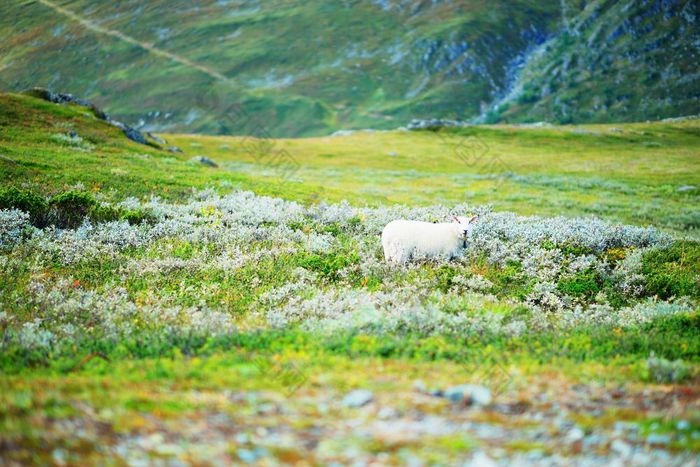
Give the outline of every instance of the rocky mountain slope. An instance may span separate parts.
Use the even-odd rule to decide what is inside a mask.
[[[77,0],[12,1],[0,5],[0,87],[15,90],[40,85],[89,98],[119,119],[146,130],[284,136],[326,134],[338,129],[399,127],[414,118],[442,117],[456,119],[585,121],[634,120],[698,113],[697,72],[693,68],[700,45],[697,4],[692,1],[500,1],[469,0],[438,2],[422,0],[339,1],[235,0],[120,2]]]
[[[560,33],[538,49],[523,69],[509,96],[493,107],[487,121],[524,121],[545,120],[563,123],[576,122],[598,122],[651,120],[695,114],[700,111],[700,12],[697,2],[671,0],[591,2],[580,14],[573,16]]]

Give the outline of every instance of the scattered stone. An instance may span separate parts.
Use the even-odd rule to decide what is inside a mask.
[[[663,122],[681,122],[685,121],[692,120],[700,119],[700,115],[689,115],[687,116],[683,116],[677,117],[667,118],[660,120]]]
[[[415,391],[424,393],[427,392],[427,388],[425,384],[422,380],[417,380],[413,382],[413,388]]]
[[[353,408],[358,408],[363,406],[367,404],[373,400],[373,394],[371,391],[364,389],[358,389],[349,393],[344,397],[342,401],[342,405]]]
[[[167,146],[167,142],[163,139],[156,135],[150,132],[146,132],[147,136],[153,140],[157,143],[163,146]]]
[[[531,462],[534,462],[541,461],[545,456],[544,452],[540,449],[536,449],[529,451],[526,456],[526,459]]]
[[[218,164],[211,159],[205,156],[196,156],[190,159],[191,162],[195,162],[203,164],[214,168],[218,167]]]
[[[575,426],[568,432],[566,436],[566,440],[570,443],[576,443],[581,441],[584,439],[585,435],[584,431],[580,428]]]
[[[384,407],[378,412],[377,417],[380,419],[384,420],[388,419],[395,418],[398,416],[398,412],[394,409],[390,407]]]
[[[140,144],[149,145],[148,141],[141,132],[120,122],[114,122],[117,127],[121,128],[126,137]]]
[[[677,192],[682,192],[691,191],[696,189],[696,186],[692,185],[682,185],[684,186],[680,186],[677,190]]]
[[[477,385],[465,384],[452,387],[445,391],[444,396],[454,402],[464,402],[470,405],[475,405],[479,406],[488,405],[492,402],[492,396],[490,391],[486,387]]]
[[[690,423],[686,420],[679,420],[676,425],[677,430],[682,431],[686,430],[690,428]]]
[[[392,151],[388,153],[388,156],[393,157],[399,156],[397,155],[399,154],[395,151]]]
[[[647,443],[651,445],[666,445],[671,442],[671,438],[669,434],[665,434],[651,433],[647,438]]]
[[[183,152],[181,148],[174,146],[170,146],[166,149],[170,152],[173,153],[181,153]]]
[[[582,450],[587,451],[594,449],[602,444],[606,440],[600,435],[596,434],[592,434],[585,437],[582,442]]]
[[[617,421],[613,426],[613,433],[617,435],[628,435],[628,433],[638,431],[638,427],[637,423],[621,421]]]
[[[538,122],[519,124],[513,126],[515,126],[525,128],[552,128],[555,126],[551,123],[546,121],[538,121]]]
[[[625,458],[630,456],[633,452],[633,448],[627,443],[619,439],[617,439],[612,442],[611,446],[611,450],[616,453],[620,456]]]
[[[493,460],[485,453],[481,451],[475,453],[472,459],[464,464],[465,467],[496,467],[498,464]]]

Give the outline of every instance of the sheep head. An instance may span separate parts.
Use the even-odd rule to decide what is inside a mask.
[[[453,217],[453,222],[456,224],[459,235],[463,238],[467,238],[474,226],[478,216],[472,216],[471,218],[460,216]]]

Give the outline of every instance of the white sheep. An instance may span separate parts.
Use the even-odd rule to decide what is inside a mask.
[[[454,217],[453,222],[443,223],[434,223],[404,220],[395,220],[386,225],[382,232],[382,243],[386,261],[391,263],[402,264],[413,259],[450,259],[459,256],[478,216],[474,216],[469,219],[465,217]]]

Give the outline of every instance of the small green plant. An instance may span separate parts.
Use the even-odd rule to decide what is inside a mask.
[[[334,282],[340,279],[339,271],[352,264],[359,262],[359,257],[356,253],[352,253],[345,255],[341,253],[324,253],[322,254],[313,254],[299,258],[297,264],[301,267],[318,273],[323,277]]]
[[[591,298],[601,291],[603,283],[602,278],[596,272],[589,269],[578,273],[572,276],[563,278],[558,282],[557,287],[561,292],[571,296]]]
[[[486,278],[495,284],[499,295],[504,296],[516,297],[523,300],[531,290],[532,285],[526,276],[522,271],[522,264],[516,261],[508,261],[505,267],[500,267],[496,268],[490,267],[485,274]]]

